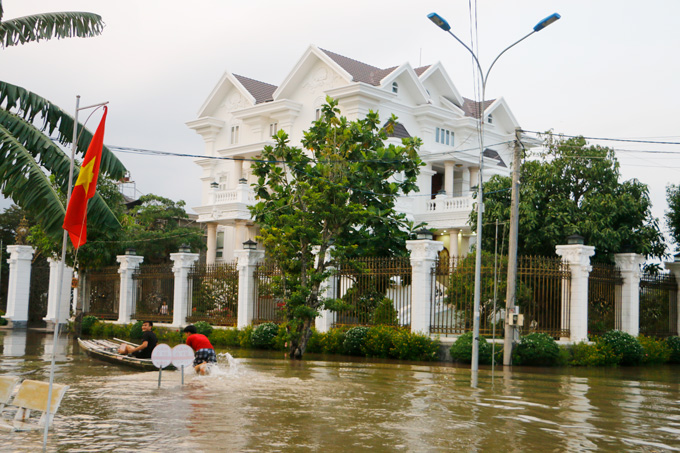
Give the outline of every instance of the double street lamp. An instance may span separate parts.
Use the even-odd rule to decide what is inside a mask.
[[[482,185],[483,179],[483,160],[484,150],[485,98],[486,84],[491,70],[500,57],[507,51],[533,34],[543,29],[561,18],[559,14],[555,13],[540,21],[531,32],[507,47],[495,58],[485,74],[477,57],[472,49],[451,32],[451,27],[445,19],[436,13],[431,13],[427,16],[433,23],[456,39],[472,56],[476,64],[482,87],[482,97],[481,102],[478,106],[480,141],[479,165],[477,193],[477,246],[475,266],[475,276],[473,320],[473,343],[471,369],[473,373],[473,386],[476,386],[478,366],[481,284],[481,260],[483,197]],[[519,168],[513,168],[513,172],[518,172]],[[515,227],[514,234],[518,231]],[[507,300],[508,304],[512,301]],[[514,294],[512,299],[514,303]]]

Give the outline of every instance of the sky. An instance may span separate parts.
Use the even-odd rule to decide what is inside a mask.
[[[250,0],[198,0],[191,3],[167,0],[3,0],[5,19],[49,11],[88,11],[102,15],[106,25],[101,37],[57,40],[0,49],[0,79],[34,91],[72,113],[77,95],[81,95],[81,105],[110,102],[105,141],[106,145],[201,155],[204,147],[201,137],[187,127],[225,70],[279,86],[310,44],[383,68],[410,62],[414,67],[442,61],[461,95],[474,98],[472,63],[468,51],[427,19],[427,13],[437,12],[448,20],[457,36],[469,44],[471,35],[470,1],[346,0],[342,2]],[[562,19],[508,51],[496,63],[487,82],[487,99],[503,96],[524,131],[545,131],[590,137],[680,142],[680,33],[676,23],[680,13],[678,0],[534,0],[483,0],[476,6],[478,55],[484,70],[507,45],[527,34],[539,20],[557,11]],[[186,157],[163,157],[115,152],[130,172],[139,194],[154,193],[187,203],[189,209],[200,204],[199,167]],[[680,181],[680,145],[667,145],[606,142],[617,150],[623,180],[636,178],[649,186],[654,215],[662,220],[666,208],[665,187]],[[672,154],[631,152],[635,150],[676,152]],[[86,125],[94,131],[99,116]],[[0,209],[9,206],[8,200],[0,200]]]

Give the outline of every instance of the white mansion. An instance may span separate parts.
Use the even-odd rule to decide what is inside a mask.
[[[397,210],[408,214],[415,222],[424,222],[438,233],[434,236],[443,242],[450,255],[463,255],[469,250],[472,233],[468,221],[473,203],[471,190],[478,178],[480,149],[477,130],[479,123],[479,104],[460,95],[441,63],[415,68],[407,63],[384,70],[316,47],[310,46],[279,87],[227,72],[223,76],[200,109],[197,119],[187,124],[205,140],[205,157],[195,161],[202,169],[202,205],[194,208],[199,215],[198,221],[207,224],[208,238],[207,262],[231,261],[243,242],[256,236],[257,229],[247,207],[255,203],[249,159],[257,157],[265,145],[273,144],[271,137],[279,128],[288,132],[292,144],[300,143],[303,133],[317,117],[327,95],[338,100],[342,114],[350,120],[362,118],[371,110],[378,112],[384,122],[394,113],[400,121],[389,140],[401,145],[401,137],[418,136],[424,141],[419,153],[427,166],[421,168],[418,184],[420,191],[398,199]],[[518,124],[503,98],[485,102],[483,115],[485,120],[484,180],[495,174],[509,175],[514,131]]]

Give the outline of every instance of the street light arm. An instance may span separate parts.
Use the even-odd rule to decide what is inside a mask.
[[[502,55],[510,49],[529,37],[530,36],[535,33],[537,32],[535,31],[531,31],[531,32],[507,47],[494,59],[487,71],[484,77],[484,83],[485,85],[488,78],[492,68]]]
[[[475,53],[461,40],[454,34],[449,30],[446,31],[459,42],[472,56],[478,68],[480,76],[484,73],[481,67],[481,65]]]

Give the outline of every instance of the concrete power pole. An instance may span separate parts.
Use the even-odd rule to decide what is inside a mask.
[[[510,324],[510,320],[515,310],[517,266],[518,231],[519,203],[519,180],[521,161],[521,144],[520,140],[521,132],[521,128],[516,128],[515,133],[516,137],[514,147],[512,170],[511,207],[509,237],[508,264],[507,277],[506,300],[506,311],[504,345],[503,365],[508,366],[512,364],[512,352],[513,344],[517,339],[517,331],[516,326]]]

